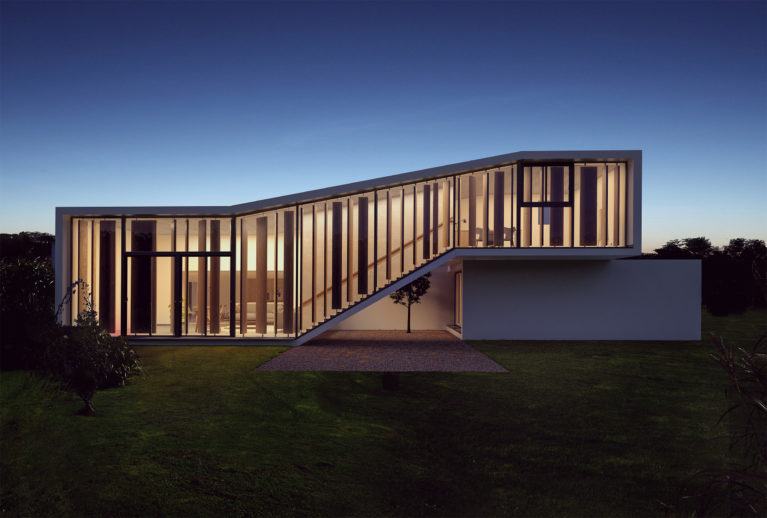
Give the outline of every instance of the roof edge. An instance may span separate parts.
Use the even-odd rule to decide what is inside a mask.
[[[341,196],[378,187],[384,188],[393,185],[450,175],[523,160],[580,160],[641,159],[642,150],[574,150],[544,151],[521,151],[466,161],[344,184],[228,206],[126,206],[98,207],[90,206],[82,207],[68,206],[56,207],[56,215],[76,215],[80,216],[97,215],[184,215],[188,216],[201,215],[229,215],[271,209],[299,203],[307,203],[312,201],[335,196]]]

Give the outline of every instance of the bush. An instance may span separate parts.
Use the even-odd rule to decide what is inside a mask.
[[[710,313],[717,316],[724,316],[728,314],[741,314],[752,304],[752,291],[754,282],[752,276],[750,264],[733,258],[721,252],[717,252],[702,262],[702,301]]]
[[[767,511],[767,342],[763,335],[750,350],[726,345],[720,337],[712,336],[717,351],[710,356],[725,370],[729,379],[725,393],[730,406],[720,417],[719,422],[725,422],[729,427],[729,431],[725,436],[729,441],[730,458],[724,468],[701,471],[699,475],[708,479],[704,490],[698,497],[699,506],[695,514],[699,516],[764,516]]]
[[[93,415],[95,411],[93,405],[93,397],[96,391],[102,389],[124,386],[128,379],[141,371],[137,355],[124,337],[113,337],[99,324],[96,313],[93,309],[90,297],[86,301],[86,310],[81,313],[76,320],[76,326],[65,326],[59,327],[47,351],[45,363],[48,370],[56,378],[64,382],[67,387],[81,397],[86,406],[79,412],[85,415]]]
[[[49,261],[37,258],[0,259],[0,366],[2,370],[39,368],[43,350],[52,331],[55,327],[55,316],[53,307],[55,275]]]
[[[96,390],[124,386],[128,379],[139,372],[140,368],[137,355],[127,342],[124,337],[113,337],[102,328],[89,326],[65,326],[58,329],[58,335],[48,352],[46,363],[49,371],[55,378],[61,380],[67,387],[81,398],[85,405],[81,412],[86,415],[94,415],[93,398]]]
[[[655,257],[662,259],[702,259],[702,303],[712,315],[723,316],[733,313],[742,313],[750,306],[767,306],[767,247],[763,240],[738,238],[731,239],[728,245],[720,250],[712,246],[709,240],[704,237],[669,240],[663,247],[655,249],[656,254],[647,258]]]
[[[13,260],[21,258],[40,258],[46,260],[52,259],[55,236],[49,233],[33,232],[21,232],[18,234],[0,234],[0,258],[7,260]]]

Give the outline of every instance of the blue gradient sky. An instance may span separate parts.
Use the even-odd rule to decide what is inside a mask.
[[[53,231],[55,206],[100,205],[225,205],[521,150],[560,149],[644,149],[644,249],[653,249],[669,239],[704,235],[720,246],[733,237],[767,238],[767,2],[455,3],[379,3],[3,2],[0,6],[0,232]]]

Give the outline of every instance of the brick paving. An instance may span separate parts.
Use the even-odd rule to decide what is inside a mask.
[[[403,331],[344,331],[327,331],[302,346],[292,348],[261,366],[257,370],[276,371],[367,371],[390,372],[435,371],[462,372],[508,372],[506,369],[469,345],[446,331],[414,331],[409,334]]]

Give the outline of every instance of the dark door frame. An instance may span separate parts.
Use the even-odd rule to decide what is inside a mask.
[[[121,299],[121,336],[127,336],[127,305],[128,301],[127,284],[127,265],[129,257],[169,257],[174,259],[173,265],[174,273],[174,290],[177,295],[173,301],[174,309],[174,336],[187,336],[181,334],[182,302],[180,298],[181,291],[181,272],[182,258],[196,257],[206,259],[212,257],[230,258],[230,270],[234,270],[231,265],[236,265],[236,259],[234,247],[231,251],[213,252],[182,252],[160,251],[148,251],[126,252],[123,246],[121,280],[123,288],[123,295]],[[229,308],[235,308],[236,292],[230,288]],[[234,328],[230,321],[229,337],[235,337]],[[207,336],[207,326],[204,326],[203,336]],[[234,313],[230,309],[230,320]],[[202,301],[197,303],[205,305],[206,301]],[[230,280],[234,275],[234,271],[230,275]]]

